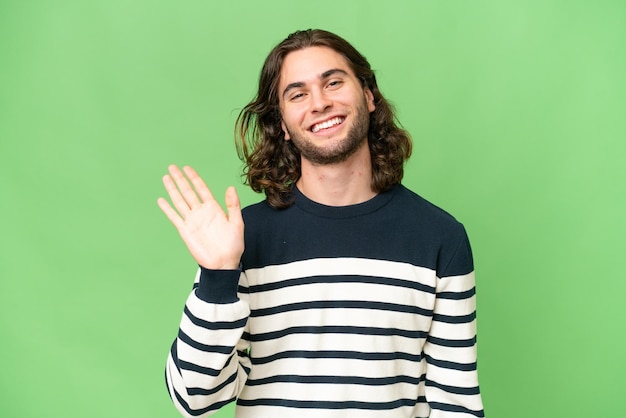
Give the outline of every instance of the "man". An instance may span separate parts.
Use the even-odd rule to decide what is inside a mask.
[[[188,298],[178,334],[167,361],[166,380],[172,401],[185,417],[209,415],[236,398],[238,418],[258,417],[484,417],[476,373],[475,296],[471,250],[463,226],[451,216],[400,185],[404,162],[412,152],[409,135],[394,124],[394,113],[379,91],[368,61],[345,40],[325,31],[309,30],[293,33],[271,51],[262,69],[257,97],[243,109],[237,123],[240,156],[245,160],[247,181],[254,190],[266,193],[266,200],[242,210],[233,187],[226,190],[226,214],[193,169],[171,167],[163,182],[175,208],[161,198],[158,204],[173,223],[200,267],[192,294]]]

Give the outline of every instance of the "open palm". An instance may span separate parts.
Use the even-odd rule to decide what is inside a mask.
[[[170,174],[163,177],[163,182],[174,207],[164,198],[158,198],[158,204],[161,209],[176,228],[194,258],[199,265],[209,269],[237,269],[244,249],[244,227],[239,199],[234,188],[230,187],[226,190],[225,200],[227,212],[222,209],[205,183],[193,169],[187,166],[183,168],[184,174],[176,165],[172,165],[168,167]]]

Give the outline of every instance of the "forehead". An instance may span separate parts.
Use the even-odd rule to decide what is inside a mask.
[[[343,70],[350,75],[355,76],[345,57],[331,48],[325,47],[313,46],[291,52],[285,56],[281,67],[279,87],[281,91],[287,85],[293,83],[308,83],[316,80],[325,72],[331,69],[339,69]]]

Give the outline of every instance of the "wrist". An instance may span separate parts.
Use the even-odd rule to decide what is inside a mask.
[[[238,287],[241,271],[238,267],[233,269],[211,269],[200,266],[200,274],[198,286],[195,291],[197,297],[205,302],[221,304],[232,303],[238,301]]]

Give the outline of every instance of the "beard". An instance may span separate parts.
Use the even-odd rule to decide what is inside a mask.
[[[331,140],[324,146],[317,146],[309,139],[297,132],[286,126],[287,131],[295,147],[300,153],[301,157],[309,161],[314,165],[328,165],[340,163],[345,161],[358,150],[367,139],[368,135],[370,114],[367,107],[367,103],[365,99],[356,107],[355,116],[353,121],[345,137]]]

